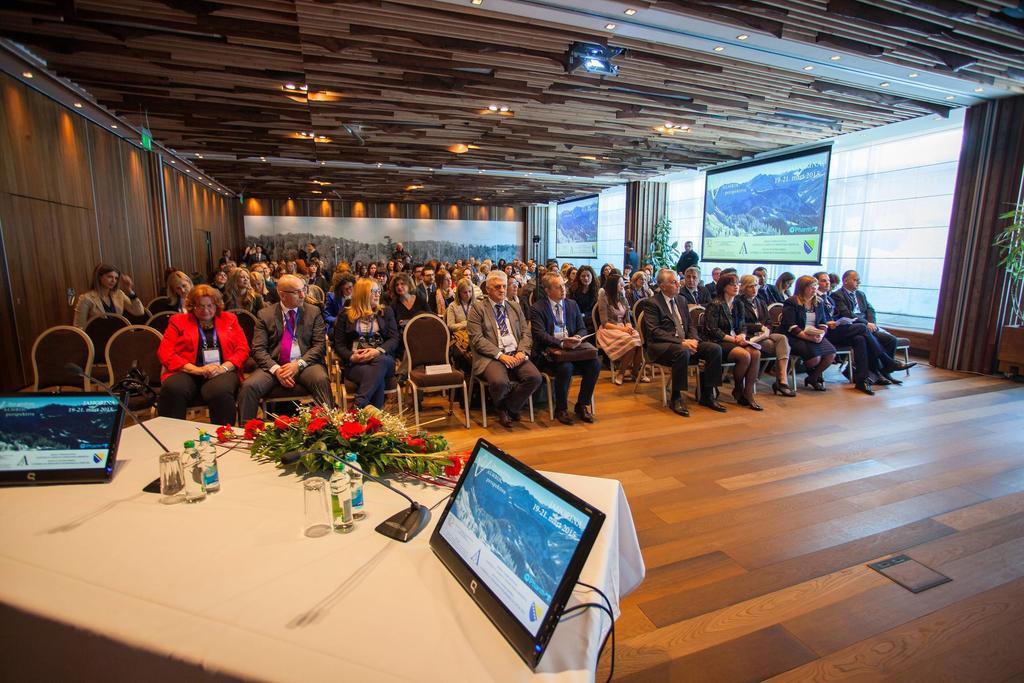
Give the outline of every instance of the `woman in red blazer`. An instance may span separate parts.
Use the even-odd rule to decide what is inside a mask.
[[[186,302],[187,312],[172,316],[158,351],[159,358],[164,367],[158,406],[158,415],[184,420],[188,408],[198,395],[209,409],[211,422],[216,425],[233,424],[236,420],[236,395],[242,379],[242,368],[249,355],[249,346],[244,333],[235,315],[225,311],[222,296],[216,289],[206,285],[198,285],[189,292]]]

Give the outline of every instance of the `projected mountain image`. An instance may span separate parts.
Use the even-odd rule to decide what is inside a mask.
[[[28,407],[5,406],[1,421],[4,426],[0,431],[0,451],[94,448],[108,444],[111,434],[111,416],[116,410],[116,406],[109,403],[102,403],[87,409],[82,406],[54,404]]]
[[[541,502],[524,487],[505,480],[494,470],[481,467],[476,469],[463,484],[462,491],[451,511],[509,568],[548,603],[554,594],[584,530],[578,521]]]
[[[726,182],[713,188],[710,176],[706,196],[704,232],[706,237],[722,237],[813,234],[819,232],[823,216],[827,175],[827,163],[813,163],[808,165],[776,172],[762,172],[743,182]]]
[[[556,233],[556,257],[591,257],[597,255],[598,229],[598,216],[599,198],[595,196],[560,204],[557,208]]]

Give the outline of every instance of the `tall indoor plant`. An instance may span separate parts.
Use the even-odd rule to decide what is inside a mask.
[[[678,241],[671,241],[671,221],[663,215],[655,225],[649,247],[644,259],[644,263],[651,263],[656,269],[665,268],[674,269],[679,257]]]
[[[1001,259],[999,264],[1005,268],[1010,290],[1010,308],[1007,324],[1002,328],[997,356],[1000,372],[1009,373],[1015,368],[1018,374],[1024,374],[1024,291],[1024,212],[1024,203],[1018,201],[1013,209],[999,216],[1000,220],[1008,220],[1012,221],[997,235],[994,245],[998,247]]]

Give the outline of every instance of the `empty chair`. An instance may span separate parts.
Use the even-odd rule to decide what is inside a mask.
[[[412,390],[413,401],[416,423],[419,424],[419,410],[418,391],[429,392],[443,391],[461,388],[463,392],[463,404],[466,428],[470,428],[469,413],[469,397],[465,374],[459,370],[450,367],[448,360],[448,350],[450,339],[450,333],[444,320],[432,314],[420,314],[411,319],[406,325],[403,333],[406,363],[408,370],[408,382]],[[430,374],[426,370],[427,366],[441,366],[449,365],[448,371]],[[449,415],[452,411],[452,400],[449,392]]]
[[[81,391],[88,391],[91,387],[89,382],[77,373],[65,368],[65,364],[75,364],[84,370],[85,374],[92,374],[94,347],[88,335],[82,330],[73,326],[55,326],[44,331],[38,336],[33,344],[31,355],[34,378],[32,391],[71,388]]]
[[[146,325],[163,334],[165,333],[171,317],[177,314],[175,311],[165,311],[154,314],[146,323]]]
[[[106,314],[94,317],[87,322],[84,329],[92,341],[94,349],[102,353],[106,348],[108,342],[114,333],[131,325],[129,321],[124,316],[112,314]],[[107,369],[105,357],[94,358],[94,370],[99,377],[107,376]]]
[[[146,325],[131,325],[115,332],[110,338],[105,349],[104,357],[107,365],[111,384],[115,384],[126,377],[134,367],[140,370],[148,380],[148,386],[155,392],[160,387],[161,367],[157,352],[163,337],[160,333]],[[151,407],[155,402],[155,394],[150,396],[129,396],[128,402],[133,411]]]

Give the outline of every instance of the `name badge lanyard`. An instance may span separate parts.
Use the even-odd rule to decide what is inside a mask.
[[[209,342],[201,325],[199,325],[199,332],[201,340],[204,362],[205,364],[220,363],[220,353],[216,328],[214,327],[212,331],[212,338]]]
[[[290,325],[287,316],[285,316],[285,327],[291,334],[292,343],[291,360],[296,360],[297,354],[301,356],[298,338],[296,336],[296,332],[300,317],[300,310],[295,308],[295,314],[296,312],[294,323]]]

